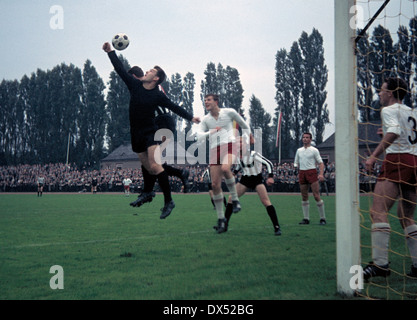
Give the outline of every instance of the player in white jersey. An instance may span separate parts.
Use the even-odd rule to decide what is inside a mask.
[[[281,235],[281,231],[276,211],[269,198],[266,187],[263,183],[262,169],[262,165],[265,165],[267,169],[268,175],[266,182],[270,187],[274,182],[272,170],[273,166],[272,162],[257,152],[248,150],[250,146],[244,138],[242,138],[242,150],[243,148],[242,156],[239,160],[235,171],[242,171],[242,177],[236,186],[237,192],[239,197],[243,196],[248,189],[255,189],[261,201],[265,208],[273,226],[275,235]],[[229,202],[226,207],[225,216],[227,221],[225,231],[227,230],[232,213],[231,197],[229,197]]]
[[[45,179],[42,175],[38,177],[37,182],[38,189],[37,192],[37,197],[42,196],[43,192],[43,188],[45,183]]]
[[[299,181],[302,198],[302,209],[304,218],[299,224],[309,224],[310,219],[309,216],[309,196],[308,194],[310,186],[320,215],[320,224],[325,226],[326,222],[324,203],[320,196],[319,179],[322,183],[324,180],[324,164],[317,148],[311,146],[312,137],[311,133],[303,133],[302,139],[303,143],[303,147],[299,148],[296,152],[294,163],[294,166],[299,169]],[[317,163],[319,166],[319,173],[317,176]]]
[[[230,167],[236,162],[236,154],[240,145],[236,145],[236,131],[233,126],[233,121],[236,121],[245,133],[249,135],[250,131],[249,126],[239,114],[234,109],[228,108],[219,108],[219,97],[214,94],[209,94],[205,96],[205,106],[208,113],[201,121],[197,138],[200,141],[209,138],[210,158],[209,162],[210,168],[210,173],[212,181],[213,197],[218,217],[219,230],[225,227],[225,222],[223,207],[223,201],[224,197],[221,185],[223,177],[231,195],[234,208],[233,209],[234,213],[240,211],[240,204],[237,193],[235,179]]]
[[[122,182],[124,186],[124,192],[126,196],[129,196],[130,194],[130,186],[132,182],[132,181],[129,177],[125,177]]]
[[[402,104],[404,98],[407,92],[407,84],[401,78],[388,78],[382,85],[379,95],[382,108],[381,115],[383,136],[381,141],[366,162],[367,170],[371,172],[379,156],[385,152],[385,158],[374,191],[373,203],[370,211],[372,223],[371,230],[372,252],[372,261],[364,268],[363,275],[365,280],[377,276],[387,277],[390,273],[388,255],[390,233],[391,229],[388,219],[388,213],[394,204],[397,198],[400,198],[398,214],[406,239],[412,262],[411,270],[408,276],[417,278],[417,227],[414,221],[414,213],[417,199],[416,190],[416,170],[417,164],[414,145],[417,141],[416,131],[417,123],[416,111]]]

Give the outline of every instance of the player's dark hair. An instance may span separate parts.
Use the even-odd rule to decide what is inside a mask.
[[[407,86],[406,82],[402,79],[400,78],[390,77],[383,81],[387,83],[387,89],[393,93],[394,98],[398,99],[402,101],[407,93]]]
[[[128,70],[128,73],[136,76],[139,78],[143,77],[144,76],[144,72],[143,71],[140,67],[136,66],[133,67]]]
[[[312,134],[309,132],[305,132],[304,131],[303,136],[305,135],[309,135],[311,140],[312,138]]]
[[[204,98],[211,97],[212,97],[214,101],[215,101],[219,104],[220,104],[219,101],[219,95],[211,93],[207,94],[206,94]]]
[[[158,85],[165,81],[166,77],[166,75],[164,71],[161,67],[157,66],[156,66],[153,68],[157,70],[157,75],[156,75],[159,79],[157,85]]]

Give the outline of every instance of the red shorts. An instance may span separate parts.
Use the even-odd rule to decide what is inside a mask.
[[[128,185],[124,185],[124,189],[127,190],[131,189],[130,188],[130,186]]]
[[[417,157],[411,154],[401,153],[397,153],[395,154],[387,154],[382,164],[382,168],[378,177],[378,180],[388,180],[397,183],[408,184],[412,185],[416,184],[417,168]]]
[[[210,150],[209,164],[212,165],[219,165],[223,164],[225,155],[232,154],[236,156],[239,150],[238,147],[240,145],[232,143],[227,143],[229,144],[224,144],[211,149]]]
[[[311,169],[309,170],[300,170],[299,173],[299,183],[302,184],[311,184],[317,181],[318,181],[318,177],[317,170],[315,169]]]

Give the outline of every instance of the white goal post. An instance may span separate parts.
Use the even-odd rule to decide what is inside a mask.
[[[336,242],[337,290],[339,294],[349,297],[354,295],[356,289],[351,287],[351,280],[353,276],[350,272],[351,266],[361,265],[360,248],[360,228],[358,166],[358,118],[356,85],[357,79],[356,70],[356,58],[354,50],[356,31],[352,24],[355,18],[355,9],[356,0],[334,0],[335,38],[335,150],[336,176]]]

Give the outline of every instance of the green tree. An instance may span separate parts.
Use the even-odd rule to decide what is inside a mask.
[[[130,141],[129,105],[130,95],[128,88],[115,71],[112,71],[110,75],[109,90],[107,94],[107,113],[109,121],[107,127],[107,131],[109,150],[111,152],[124,143]],[[130,69],[130,66],[127,60],[121,55],[118,56],[126,69]]]
[[[83,80],[83,95],[82,106],[78,123],[80,135],[79,141],[77,144],[77,154],[82,155],[80,159],[82,162],[98,163],[104,154],[104,148],[105,126],[107,122],[106,103],[103,92],[105,88],[103,81],[99,76],[95,68],[89,59],[85,62],[82,76]]]
[[[371,39],[370,43],[369,58],[369,67],[373,80],[373,86],[376,90],[380,89],[385,79],[393,75],[391,74],[395,69],[395,55],[393,41],[391,34],[389,30],[380,25],[374,29]]]
[[[264,156],[268,157],[272,157],[272,146],[274,145],[274,141],[272,140],[273,136],[271,135],[272,129],[270,126],[271,120],[271,115],[265,111],[260,100],[253,95],[252,95],[250,99],[249,115],[250,121],[250,125],[252,130],[258,129],[262,130],[262,152]]]
[[[172,75],[170,81],[165,81],[169,83],[168,88],[169,89],[165,91],[169,99],[173,102],[178,105],[182,105],[183,95],[183,85],[181,75],[178,73]],[[178,126],[178,122],[181,122],[182,119],[175,114],[173,112],[172,115],[173,117],[177,123],[177,128]]]
[[[23,110],[18,102],[18,96],[19,84],[16,80],[12,81],[2,80],[0,87],[0,109],[1,113],[0,136],[0,144],[2,152],[1,158],[3,163],[5,164],[18,162],[18,157],[23,150],[21,148],[21,137],[20,128],[24,120]]]
[[[326,88],[328,76],[327,66],[325,65],[324,54],[323,39],[318,30],[314,29],[310,35],[303,31],[298,42],[294,42],[289,53],[284,48],[278,51],[276,57],[276,95],[277,107],[275,110],[274,125],[276,128],[278,121],[278,117],[282,112],[281,131],[281,153],[282,158],[292,158],[298,146],[302,132],[311,132],[316,143],[319,144],[323,141],[325,126],[329,121],[329,114],[326,102],[327,94]]]
[[[240,81],[240,77],[239,73],[236,69],[229,66],[225,68],[219,63],[216,70],[215,63],[209,62],[205,71],[205,79],[201,81],[201,100],[204,107],[204,97],[206,94],[213,93],[220,96],[220,103],[219,105],[221,108],[226,107],[235,109],[238,113],[243,114],[244,111],[242,107],[243,97],[243,89]]]
[[[183,95],[182,107],[187,111],[192,114],[194,114],[193,103],[194,105],[194,91],[196,80],[195,82],[194,74],[190,72],[188,72],[183,79]],[[192,123],[188,121],[185,121],[185,129],[184,131],[186,135],[190,132],[192,127]],[[190,145],[194,143],[194,141],[185,141],[184,147],[185,147],[186,151]]]
[[[298,107],[293,104],[293,94],[290,80],[291,78],[291,74],[292,62],[289,57],[286,49],[280,49],[276,55],[275,73],[276,77],[275,86],[277,90],[276,91],[275,99],[277,103],[277,107],[275,110],[275,116],[273,122],[274,128],[277,128],[280,113],[282,113],[280,140],[281,140],[281,149],[276,149],[275,156],[278,160],[279,152],[281,152],[281,158],[291,158],[295,155],[295,150],[298,145],[298,137],[296,137],[294,132],[296,115],[297,115]]]
[[[324,57],[323,37],[317,29],[313,29],[312,33],[309,35],[303,32],[299,40],[299,44],[303,55],[304,69],[304,86],[302,92],[303,100],[301,110],[303,115],[302,132],[312,132],[316,144],[320,144],[323,140],[325,126],[329,121],[329,115],[326,102],[327,94],[326,88],[328,76],[328,72]]]
[[[364,122],[372,121],[379,119],[379,110],[375,108],[375,104],[373,103],[374,97],[374,92],[372,84],[372,76],[369,65],[369,58],[368,54],[370,49],[369,35],[365,33],[357,43],[356,47],[357,57],[357,94],[359,113],[359,119]],[[359,35],[362,30],[358,30]]]

